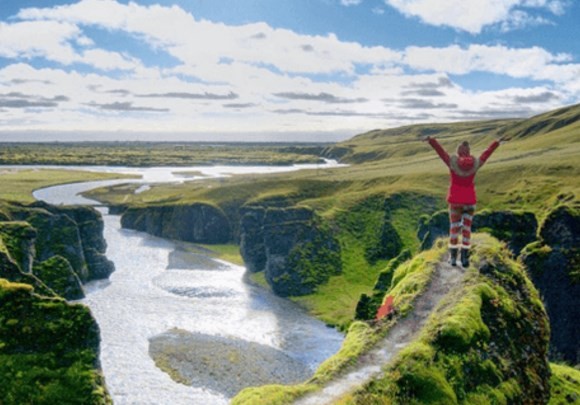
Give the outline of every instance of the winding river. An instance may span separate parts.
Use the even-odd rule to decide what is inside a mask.
[[[104,235],[108,245],[107,255],[115,264],[116,270],[109,279],[91,283],[85,286],[86,296],[81,302],[89,306],[100,327],[101,333],[101,364],[108,388],[115,404],[228,404],[231,395],[212,389],[212,384],[189,386],[175,382],[167,373],[158,368],[150,355],[151,341],[172,331],[177,331],[258,344],[280,353],[294,363],[298,362],[311,374],[321,362],[336,352],[342,343],[343,335],[310,316],[290,301],[278,297],[266,290],[244,282],[245,268],[207,257],[202,249],[193,249],[182,244],[121,228],[119,216],[109,215],[106,208],[100,208],[105,224]],[[158,182],[180,182],[188,179],[188,173],[202,172],[204,176],[218,177],[236,173],[270,173],[312,168],[337,166],[332,161],[324,165],[299,165],[287,167],[229,167],[225,166],[174,168],[72,167],[66,168],[138,174],[144,177],[135,181],[145,185]],[[78,193],[102,186],[128,182],[126,179],[61,185],[38,190],[34,193],[35,198],[54,204],[96,204]]]

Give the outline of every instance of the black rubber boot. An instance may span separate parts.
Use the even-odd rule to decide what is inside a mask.
[[[461,248],[461,262],[463,267],[465,268],[469,267],[469,261],[470,249]]]
[[[458,248],[449,248],[450,256],[449,262],[452,266],[456,266],[457,264]]]

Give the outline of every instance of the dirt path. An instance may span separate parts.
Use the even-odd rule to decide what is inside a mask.
[[[413,312],[403,319],[398,321],[385,338],[380,342],[369,352],[359,358],[357,365],[325,386],[322,390],[313,393],[296,401],[294,405],[313,405],[332,404],[343,396],[380,375],[385,364],[391,360],[406,346],[413,341],[438,303],[453,287],[458,285],[465,271],[460,267],[453,267],[446,263],[440,263],[437,267],[428,288],[421,296],[416,299]]]

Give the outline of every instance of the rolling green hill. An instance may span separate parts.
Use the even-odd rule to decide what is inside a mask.
[[[392,256],[370,254],[384,239],[385,222],[390,224],[401,242],[400,247],[417,253],[421,241],[416,234],[420,216],[429,216],[446,207],[445,199],[448,183],[448,170],[429,146],[423,140],[426,135],[435,136],[451,152],[461,140],[469,140],[475,153],[480,152],[493,140],[505,135],[513,138],[498,149],[477,175],[478,209],[524,211],[532,213],[540,223],[557,205],[565,204],[578,208],[580,191],[580,104],[527,119],[417,125],[392,129],[371,131],[326,149],[326,156],[338,156],[351,166],[342,168],[310,170],[272,175],[235,176],[227,179],[216,179],[169,185],[155,185],[149,191],[135,195],[131,187],[116,186],[91,192],[89,196],[111,204],[121,204],[129,206],[207,204],[220,208],[231,221],[233,243],[240,241],[239,225],[244,207],[286,208],[301,207],[312,210],[318,219],[332,228],[342,250],[342,273],[320,286],[314,294],[294,298],[327,322],[345,326],[351,323],[360,294],[371,292],[378,275]]]

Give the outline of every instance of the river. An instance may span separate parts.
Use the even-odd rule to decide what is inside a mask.
[[[156,366],[150,354],[152,341],[172,333],[185,333],[189,336],[214,336],[217,341],[245,342],[264,347],[302,366],[310,376],[319,364],[337,351],[343,340],[342,334],[311,317],[291,301],[280,298],[263,288],[251,285],[244,281],[245,268],[210,258],[201,249],[121,228],[119,216],[107,214],[107,208],[100,208],[105,222],[104,236],[107,242],[107,257],[115,263],[115,272],[107,279],[85,285],[86,298],[81,301],[90,308],[101,329],[101,364],[107,386],[115,404],[227,404],[232,395],[216,388],[214,381],[200,380],[193,387],[175,382],[168,374]],[[176,168],[67,167],[68,168],[143,175],[142,180],[134,180],[145,185],[157,182],[180,182],[186,180],[189,173],[201,172],[205,176],[217,177],[237,173],[270,173],[312,168],[338,166],[331,161],[324,165],[298,165],[286,167],[253,167],[227,166]],[[35,198],[54,204],[96,204],[78,194],[95,187],[128,182],[113,180],[62,185],[38,190],[34,193]]]

